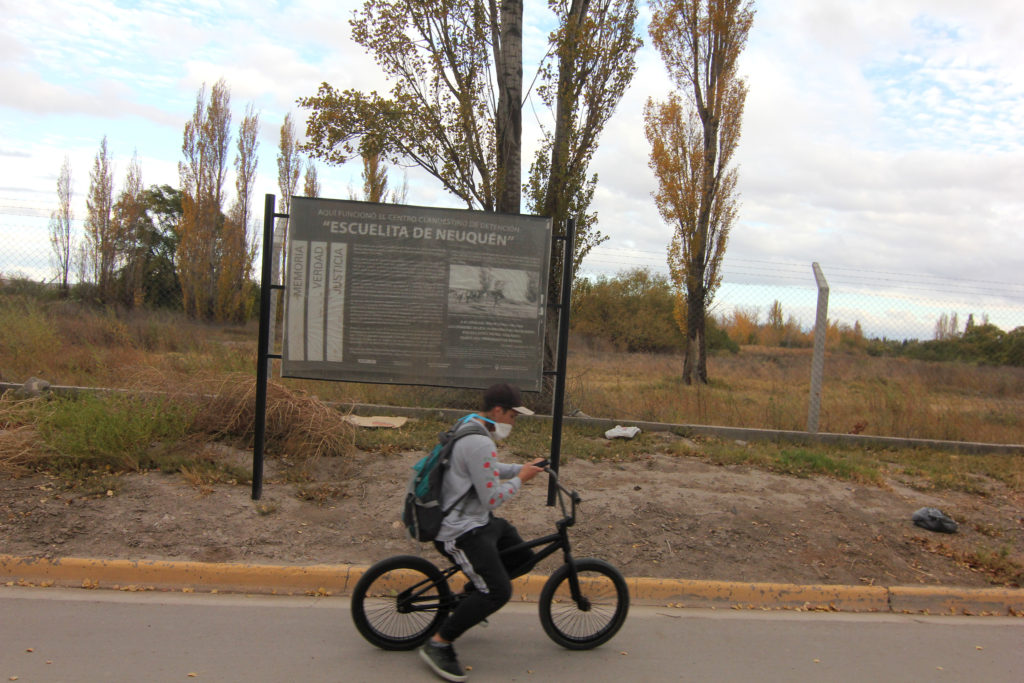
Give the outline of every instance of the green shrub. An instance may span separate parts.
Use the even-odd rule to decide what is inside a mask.
[[[46,447],[54,453],[54,464],[57,469],[106,468],[117,471],[136,470],[158,466],[158,457],[151,452],[155,443],[184,439],[191,420],[191,411],[183,405],[161,397],[138,398],[120,394],[85,395],[75,398],[56,398],[40,406],[37,427]]]
[[[739,353],[740,347],[719,324],[713,316],[706,317],[706,329],[705,333],[706,337],[707,347],[708,351],[724,351],[734,354]]]
[[[576,284],[572,309],[572,330],[581,336],[609,341],[616,350],[638,352],[668,352],[683,348],[685,340],[676,323],[673,312],[675,300],[668,278],[644,268],[621,272],[613,278],[601,277],[594,281],[582,281]]]

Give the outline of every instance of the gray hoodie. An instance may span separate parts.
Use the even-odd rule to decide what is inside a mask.
[[[460,438],[453,447],[451,461],[442,486],[442,508],[446,508],[472,487],[471,492],[451,510],[444,520],[436,540],[442,542],[454,539],[466,532],[488,523],[492,511],[515,496],[523,485],[518,476],[521,465],[500,463],[497,459],[496,445],[490,437],[474,433]],[[457,431],[463,429],[461,424]]]

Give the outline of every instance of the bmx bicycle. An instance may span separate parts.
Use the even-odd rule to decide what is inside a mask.
[[[538,547],[527,571],[558,550],[562,550],[564,562],[546,581],[539,596],[539,617],[545,633],[557,644],[570,650],[587,650],[605,643],[617,633],[627,617],[629,598],[627,585],[621,573],[606,561],[595,558],[574,559],[567,530],[575,524],[577,507],[581,500],[578,494],[565,488],[550,467],[544,468],[555,483],[562,518],[555,522],[556,532],[507,548],[502,554]],[[351,612],[356,629],[369,643],[386,650],[411,650],[421,645],[434,634],[463,596],[452,592],[448,581],[461,570],[453,564],[442,570],[425,558],[413,555],[401,555],[385,559],[371,566],[356,583],[351,599]],[[571,502],[567,511],[565,498]]]

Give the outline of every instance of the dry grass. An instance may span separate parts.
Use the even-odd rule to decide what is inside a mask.
[[[129,471],[152,468],[181,472],[191,481],[247,480],[250,476],[221,458],[208,444],[216,442],[252,447],[255,410],[255,379],[241,375],[188,383],[163,378],[153,372],[135,376],[136,389],[144,386],[145,390],[85,397],[78,399],[42,399],[18,400],[7,394],[0,399],[0,471],[18,473],[40,467],[62,472],[85,470]],[[345,466],[354,448],[354,430],[343,414],[316,399],[271,382],[268,388],[266,419],[266,456],[285,456],[304,466],[319,457],[338,457]]]
[[[151,367],[137,369],[127,381],[128,387],[137,392],[149,391],[168,396],[176,403],[193,405],[195,414],[189,427],[190,432],[223,441],[242,441],[251,446],[255,418],[256,382],[253,376],[235,372],[220,374],[207,369],[186,373],[175,367],[164,369]],[[266,448],[268,454],[283,455],[299,458],[344,457],[350,454],[354,446],[354,428],[345,420],[346,415],[327,405],[320,398],[271,380],[267,386],[266,409]]]
[[[0,397],[0,472],[7,472],[17,474],[24,472],[39,459],[39,438],[34,425],[24,421],[22,407],[23,402],[5,394]]]
[[[266,435],[268,451],[298,457],[343,457],[351,453],[353,446],[353,428],[343,414],[314,397],[291,390],[280,384],[272,382],[268,386],[266,409]],[[246,437],[251,436],[255,417],[256,382],[252,377],[234,375],[211,387],[212,391],[203,391],[203,407],[195,417],[192,427],[193,431],[209,434],[217,438]]]
[[[76,386],[130,387],[138,373],[153,369],[167,375],[179,374],[186,378],[199,374],[224,374],[232,372],[251,372],[255,366],[256,328],[254,322],[247,325],[207,325],[170,312],[118,312],[96,309],[66,301],[43,302],[20,296],[0,296],[0,379],[19,383],[31,376],[42,376],[53,384]]]
[[[715,356],[709,359],[709,386],[687,386],[679,380],[683,360],[673,356],[580,351],[570,353],[570,406],[594,416],[691,424],[705,424],[803,431],[807,424],[811,350],[744,347],[740,354]],[[836,353],[827,355],[819,431],[999,443],[1024,443],[1024,368],[974,366]]]
[[[106,313],[61,302],[44,304],[20,297],[0,298],[0,379],[20,382],[35,374],[55,384],[117,387],[223,395],[210,412],[223,413],[235,424],[210,433],[237,431],[251,416],[252,379],[256,363],[256,326],[204,325],[171,313]],[[683,363],[679,356],[598,351],[571,344],[566,412],[617,419],[791,430],[806,430],[811,358],[811,350],[744,346],[739,354],[715,355],[708,360],[710,385],[689,387],[679,380]],[[1001,443],[1024,443],[1024,369],[871,357],[863,353],[836,352],[827,354],[819,430],[827,432]],[[315,400],[477,409],[478,392],[440,388],[289,380],[271,388],[271,400],[282,404],[268,415],[268,429],[300,428],[321,454],[341,447],[330,439],[318,440],[313,434],[335,429]],[[274,436],[274,446],[290,450],[298,443]],[[289,413],[294,409],[310,414],[303,418]],[[532,406],[546,412],[549,406]]]

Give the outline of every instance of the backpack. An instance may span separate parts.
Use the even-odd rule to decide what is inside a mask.
[[[410,537],[420,542],[433,541],[439,533],[444,517],[472,491],[472,486],[446,509],[441,508],[441,498],[444,476],[448,468],[454,444],[462,437],[471,434],[490,435],[485,427],[474,421],[470,421],[468,427],[462,427],[469,418],[463,418],[451,428],[439,435],[439,440],[431,452],[413,466],[413,473],[410,479],[402,510],[402,520]]]

